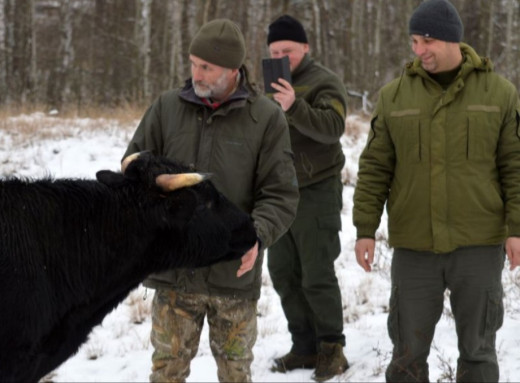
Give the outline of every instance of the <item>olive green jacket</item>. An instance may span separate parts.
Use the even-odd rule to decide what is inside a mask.
[[[304,187],[321,181],[325,179],[339,174],[344,165],[345,159],[340,142],[340,137],[345,133],[345,123],[347,104],[347,94],[342,82],[333,72],[312,60],[309,56],[305,55],[302,61],[292,74],[292,85],[295,91],[296,99],[292,106],[287,110],[286,114],[290,129],[292,147],[295,157],[295,166],[300,187]]]
[[[166,92],[157,99],[146,112],[129,145],[125,155],[144,150],[151,150],[158,154],[182,162],[197,171],[211,173],[213,183],[226,197],[246,212],[250,213],[263,249],[275,242],[289,227],[295,216],[298,199],[298,191],[287,123],[282,110],[264,96],[256,94],[244,79],[236,92],[223,104],[214,111],[195,95],[189,79],[184,88]],[[192,293],[228,295],[246,298],[257,299],[260,293],[262,258],[261,251],[253,270],[237,279],[236,273],[240,265],[240,260],[224,262],[200,269],[178,269],[150,276],[145,282],[146,286],[157,288],[170,288]]]
[[[463,246],[499,244],[508,236],[520,236],[520,169],[519,102],[516,89],[511,83],[494,72],[489,59],[479,57],[471,47],[462,43],[461,48],[464,59],[459,73],[451,85],[444,91],[422,68],[418,59],[407,65],[402,76],[383,87],[372,120],[367,143],[359,162],[358,180],[354,196],[353,220],[359,237],[374,237],[386,202],[388,217],[389,244],[394,247],[441,252],[447,252]]]

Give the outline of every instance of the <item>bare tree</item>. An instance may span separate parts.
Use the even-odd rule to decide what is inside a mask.
[[[59,91],[61,95],[58,106],[70,99],[71,91],[71,73],[74,60],[74,48],[72,43],[73,37],[72,9],[70,0],[62,0],[60,8],[60,41],[59,54],[61,57],[61,65],[59,65],[57,69],[58,73],[58,79]]]
[[[5,65],[6,77],[7,103],[11,101],[25,103],[34,101],[30,97],[33,90],[33,78],[34,70],[32,69],[34,65],[32,55],[33,51],[32,46],[33,10],[33,0],[28,0],[23,2],[19,2],[14,0],[6,0],[4,11],[4,15],[6,28],[5,35],[5,50],[6,54]]]
[[[0,103],[6,101],[7,87],[7,71],[6,73],[7,65],[6,42],[6,19],[4,10],[5,8],[5,0],[0,0]]]
[[[513,20],[515,4],[515,0],[508,0],[506,3],[507,15],[506,34],[505,57],[505,66],[506,72],[511,73],[513,68],[512,69],[513,63],[513,56],[512,52],[513,46],[512,47],[513,35]]]
[[[164,90],[181,84],[190,74],[188,55],[189,45],[194,35],[205,22],[218,18],[229,18],[238,23],[245,37],[247,48],[247,63],[252,81],[261,84],[261,59],[267,55],[266,34],[269,23],[282,14],[290,14],[301,21],[307,33],[313,57],[338,74],[352,94],[357,92],[374,100],[381,85],[400,75],[405,63],[414,58],[409,45],[408,21],[413,9],[420,4],[421,0],[185,0],[0,0],[0,105],[31,102],[44,103],[50,106],[74,102],[79,106],[86,101],[94,104],[110,106],[126,102],[148,103]],[[479,54],[489,56],[495,64],[495,69],[519,86],[519,72],[515,64],[520,58],[518,26],[519,15],[519,0],[451,0],[461,15],[465,27],[464,40],[476,49]]]
[[[495,7],[495,3],[494,1],[490,1],[489,3],[488,1],[489,10],[489,14],[487,28],[487,35],[488,35],[485,52],[486,56],[490,57],[492,52],[494,35],[494,25]]]
[[[182,47],[182,36],[181,32],[183,4],[181,0],[176,0],[169,3],[170,7],[167,14],[171,15],[171,40],[169,78],[168,88],[172,88],[176,84],[180,84],[183,79],[182,75],[183,71],[184,53]]]
[[[143,82],[143,94],[145,99],[149,99],[151,95],[150,82],[150,78],[151,44],[151,4],[152,0],[140,0],[139,8],[141,12],[139,22],[140,23],[139,46],[140,59],[142,60],[143,64],[142,78]]]

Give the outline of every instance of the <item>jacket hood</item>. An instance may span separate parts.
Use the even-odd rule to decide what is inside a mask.
[[[479,56],[472,47],[465,43],[460,43],[460,47],[463,57],[463,61],[461,65],[461,70],[457,77],[465,78],[470,73],[473,71],[485,72],[485,73],[493,71],[493,62],[488,58]],[[421,65],[421,61],[418,57],[407,63],[403,69],[392,99],[394,102],[398,94],[403,76],[420,76],[426,79],[430,79],[430,77]]]
[[[468,73],[473,70],[477,70],[482,71],[489,72],[493,70],[493,64],[489,58],[479,56],[474,49],[470,46],[464,43],[460,43],[460,47],[463,57],[462,67],[462,71],[463,75]],[[422,68],[421,61],[418,57],[413,60],[405,65],[405,73],[410,76],[417,75],[427,75],[426,71]]]

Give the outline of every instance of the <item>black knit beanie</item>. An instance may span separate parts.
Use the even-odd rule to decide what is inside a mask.
[[[237,69],[241,67],[245,59],[246,53],[245,43],[243,35],[238,26],[230,20],[224,19],[217,19],[204,24],[197,33],[190,44],[189,53],[215,65],[231,69]]]
[[[269,45],[273,42],[287,40],[304,43],[308,43],[307,37],[304,29],[302,25],[299,21],[292,17],[288,15],[283,15],[270,24],[268,28],[267,45]]]
[[[460,17],[455,7],[447,0],[426,0],[419,5],[413,13],[409,21],[409,34],[422,35],[420,36],[431,37],[440,40],[450,42],[461,42],[463,34],[463,25]]]

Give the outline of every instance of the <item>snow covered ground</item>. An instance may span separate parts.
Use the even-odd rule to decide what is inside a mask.
[[[122,124],[115,120],[105,119],[69,119],[37,113],[4,119],[0,126],[0,178],[9,175],[39,177],[50,174],[56,177],[94,178],[96,171],[103,169],[118,170],[121,157],[138,121]],[[367,275],[357,264],[353,252],[355,233],[351,220],[353,185],[357,169],[357,160],[366,138],[367,124],[354,115],[348,119],[349,127],[343,141],[347,163],[344,170],[345,179],[349,180],[344,189],[342,252],[336,263],[336,267],[344,304],[345,333],[347,341],[345,353],[352,367],[341,376],[330,381],[384,382],[384,371],[391,355],[391,345],[386,332],[387,307],[390,287],[389,274],[390,252],[381,241],[378,248],[375,271]],[[47,378],[55,382],[147,382],[150,370],[152,349],[149,338],[151,324],[149,312],[153,291],[139,287],[92,332],[89,339],[76,354]],[[253,381],[262,382],[311,382],[311,370],[296,370],[286,374],[272,373],[270,367],[273,359],[286,353],[290,347],[290,339],[278,298],[265,269],[262,294],[259,304],[258,339],[254,349],[255,359],[252,366]],[[500,380],[504,382],[516,382],[520,381],[520,280],[520,270],[512,272],[505,268],[503,274],[506,313],[505,322],[497,337],[498,356],[501,368]],[[441,382],[453,381],[458,352],[453,320],[447,305],[444,314],[438,325],[430,358],[430,380]],[[189,382],[217,382],[216,368],[209,346],[206,326],[197,356],[192,363]],[[379,233],[385,235],[384,219]]]

